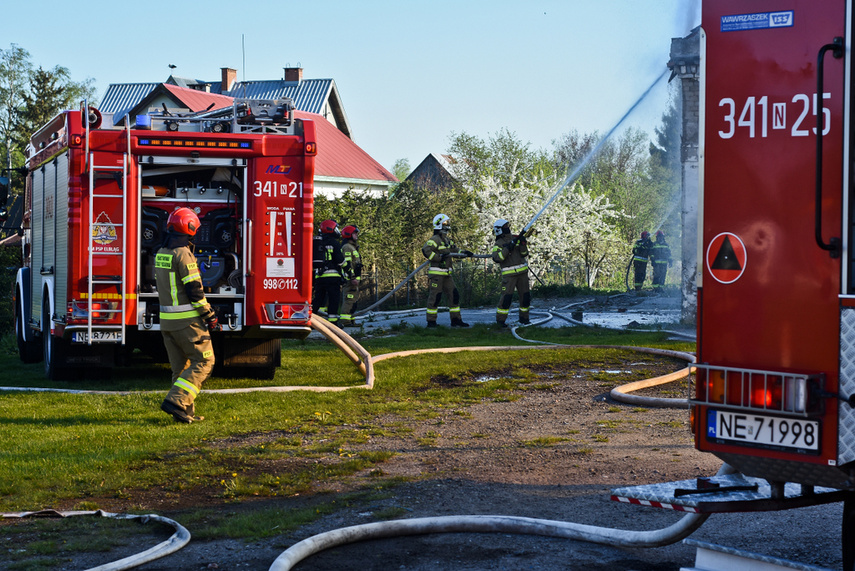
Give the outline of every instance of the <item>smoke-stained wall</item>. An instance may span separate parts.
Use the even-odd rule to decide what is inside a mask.
[[[699,51],[699,28],[695,28],[687,37],[672,39],[669,67],[672,71],[672,80],[678,78],[681,83],[682,116],[681,151],[682,173],[681,211],[682,217],[682,270],[681,281],[682,307],[681,322],[688,324],[696,324],[697,310],[698,233],[700,92],[699,77],[700,62]]]

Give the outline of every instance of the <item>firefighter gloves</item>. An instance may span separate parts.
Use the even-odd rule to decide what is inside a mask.
[[[217,332],[221,331],[221,327],[219,323],[218,319],[216,315],[206,319],[206,325],[209,331],[213,332]]]

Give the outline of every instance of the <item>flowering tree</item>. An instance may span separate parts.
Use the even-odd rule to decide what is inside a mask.
[[[568,185],[563,171],[557,169],[544,153],[530,150],[506,130],[486,142],[464,134],[455,139],[450,152],[457,152],[458,178],[474,197],[479,228],[483,233],[479,249],[480,253],[489,253],[494,243],[493,224],[497,219],[508,219],[513,233],[519,233],[541,212],[530,231],[529,250],[529,265],[539,279],[555,283],[563,280],[588,285],[610,285],[611,280],[622,277],[625,245],[618,235],[618,221],[624,217],[605,194],[598,194],[572,181]]]
[[[494,242],[492,231],[493,223],[498,219],[508,219],[513,233],[519,233],[557,192],[558,194],[546,210],[542,212],[530,231],[532,237],[529,241],[529,265],[538,277],[562,269],[575,280],[593,287],[600,273],[613,274],[612,255],[621,243],[614,231],[614,220],[620,216],[605,196],[597,196],[577,184],[572,184],[558,190],[564,181],[557,178],[556,174],[539,172],[526,177],[514,168],[503,183],[489,175],[482,175],[475,190],[479,225],[486,230],[482,250],[489,253]]]

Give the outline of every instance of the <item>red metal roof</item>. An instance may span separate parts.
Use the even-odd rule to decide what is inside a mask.
[[[306,112],[294,111],[294,117],[302,119],[310,119],[315,122],[318,148],[318,153],[315,166],[317,176],[325,176],[352,179],[398,182],[397,178],[345,135],[334,125],[320,115]]]
[[[318,147],[318,153],[315,166],[317,176],[332,177],[346,179],[398,182],[397,178],[362,149],[330,122],[320,115],[296,110],[294,116],[301,119],[310,119],[315,122]],[[213,103],[212,110],[233,105],[233,98],[225,96],[162,83],[162,87],[166,89],[184,105],[193,112],[204,111]]]
[[[221,95],[178,86],[165,83],[161,85],[171,93],[192,112],[197,112],[206,110],[213,103],[212,110],[232,106],[234,98]]]

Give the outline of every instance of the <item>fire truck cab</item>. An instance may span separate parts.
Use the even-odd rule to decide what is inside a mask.
[[[167,218],[174,209],[187,206],[196,212],[202,224],[193,241],[206,297],[217,312],[223,331],[212,335],[218,367],[252,369],[255,375],[271,377],[279,363],[281,338],[303,338],[310,332],[314,163],[317,147],[313,121],[294,119],[291,100],[235,100],[231,107],[197,114],[163,111],[137,117],[134,125],[107,127],[110,118],[87,106],[61,113],[33,135],[28,148],[23,245],[24,267],[18,272],[15,289],[15,325],[20,358],[26,362],[44,360],[45,376],[57,380],[89,367],[109,367],[126,362],[135,349],[155,357],[165,355],[159,331],[159,307],[154,272],[155,253],[164,240]]]

